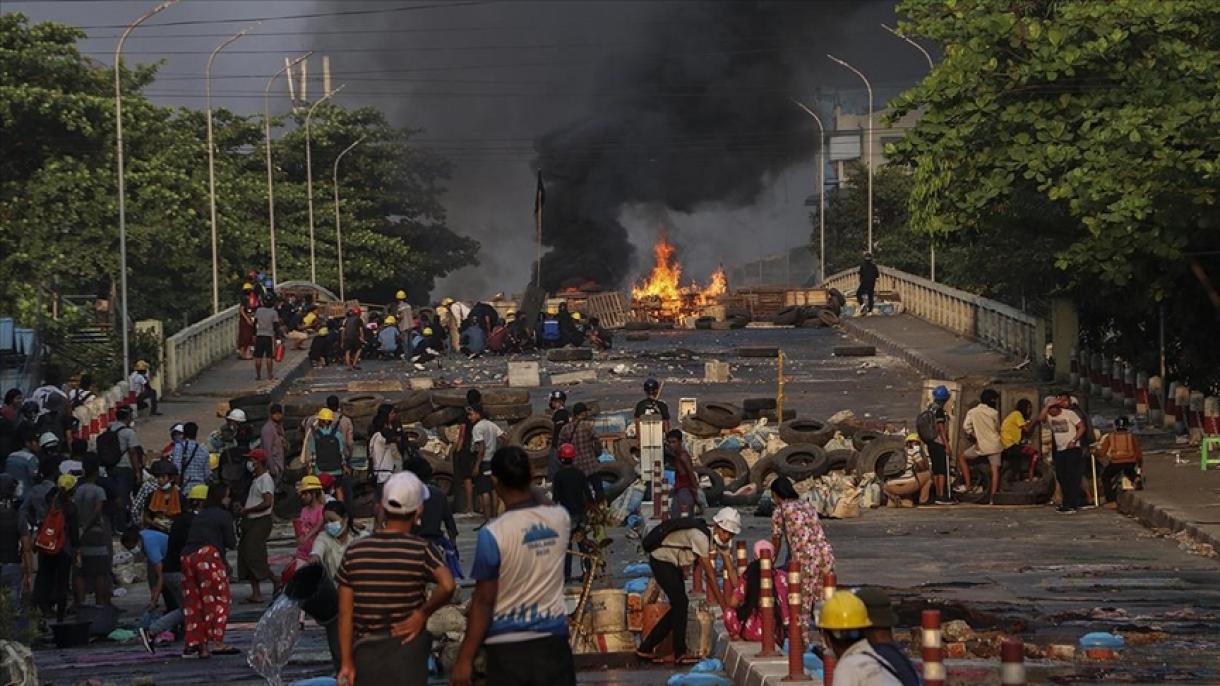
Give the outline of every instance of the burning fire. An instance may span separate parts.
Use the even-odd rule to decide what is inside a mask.
[[[648,278],[632,289],[633,300],[651,310],[659,318],[672,319],[685,315],[696,314],[702,306],[712,304],[716,297],[728,293],[727,276],[721,264],[711,276],[708,286],[702,289],[693,282],[687,287],[680,286],[682,268],[676,257],[674,246],[661,234],[654,246],[654,266]]]

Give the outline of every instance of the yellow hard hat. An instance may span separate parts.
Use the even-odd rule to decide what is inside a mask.
[[[914,442],[921,442],[920,437],[915,433],[911,433],[906,436],[905,442],[909,443]]]
[[[451,298],[445,297],[441,302],[441,306],[448,306],[452,304],[453,304],[454,300]]]
[[[425,336],[432,336],[434,332],[432,328],[430,327],[425,327],[421,333]]]
[[[317,319],[317,315],[313,312],[308,312],[303,318],[303,323],[307,326],[312,325]]]
[[[385,318],[384,323],[387,325],[393,325],[397,323],[396,316],[390,315]]]
[[[558,307],[547,307],[546,310],[547,314],[551,315],[555,315],[558,311]]]
[[[247,282],[242,285],[242,290],[253,290],[254,288],[253,284],[249,282]]]
[[[506,313],[506,318],[509,317],[513,317],[517,314],[515,310],[508,310]]]
[[[220,462],[220,457],[219,453],[209,453],[209,469],[214,470],[218,469]]]
[[[149,363],[144,360],[140,360],[135,363],[134,368],[137,371],[148,371],[149,367]]]
[[[329,408],[322,408],[317,415],[317,419],[321,421],[334,421],[335,415],[333,411]]]
[[[580,320],[582,318],[582,314],[579,312],[576,312],[572,313],[572,318],[576,320]]]
[[[77,477],[71,474],[63,474],[58,477],[57,484],[58,488],[65,491],[73,489],[77,483]]]
[[[329,331],[328,327],[322,326],[317,331],[318,336],[325,336],[329,335]]]
[[[307,475],[301,479],[297,486],[298,493],[303,493],[312,490],[322,490],[322,485],[320,480],[317,476]]]
[[[857,630],[871,627],[867,608],[863,601],[852,592],[847,590],[837,590],[822,607],[817,618],[817,628],[832,630]]]
[[[406,292],[403,290],[398,290],[395,295],[396,299],[401,300],[405,300],[407,296]]]
[[[208,493],[208,486],[204,484],[196,484],[190,488],[187,498],[189,500],[195,500],[202,501],[207,499]]]

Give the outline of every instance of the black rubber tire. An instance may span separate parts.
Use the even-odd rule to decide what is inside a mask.
[[[856,452],[852,450],[838,449],[825,452],[828,462],[828,471],[833,471],[837,470],[848,471],[853,463]]]
[[[764,397],[762,398],[747,398],[742,401],[742,407],[744,411],[757,413],[763,410],[774,410],[777,406],[776,398],[772,397]]]
[[[773,424],[778,422],[781,423],[786,421],[790,421],[797,418],[796,410],[788,409],[783,410],[783,419],[777,418],[776,410],[764,410],[758,413],[758,418],[768,420],[768,422]]]
[[[482,399],[482,404],[486,406],[518,405],[530,403],[530,396],[528,391],[523,389],[493,388],[489,389],[479,389]],[[454,407],[463,408],[468,405],[466,396],[469,388],[435,391],[431,393],[432,404],[436,407]]]
[[[536,457],[549,458],[552,449],[551,440],[554,430],[554,423],[550,418],[542,416],[531,416],[517,423],[507,435],[507,444],[523,448],[533,461]],[[534,447],[530,447],[531,443]]]
[[[832,353],[834,357],[869,357],[877,355],[875,346],[867,345],[849,345],[847,346],[833,346]]]
[[[793,306],[782,308],[772,319],[772,323],[781,326],[793,325],[797,323],[801,315],[800,308]]]
[[[633,464],[623,460],[617,460],[611,463],[601,463],[594,471],[591,477],[602,479],[604,486],[604,492],[607,502],[611,502],[624,492],[638,477]]]
[[[548,350],[546,356],[547,361],[554,362],[589,361],[593,359],[593,351],[589,348],[560,348]]]
[[[744,358],[774,358],[778,357],[779,351],[779,347],[765,346],[751,346],[747,347],[741,347],[736,349],[736,356]]]
[[[623,326],[624,330],[631,331],[646,331],[653,328],[651,322],[641,321],[628,321]]]
[[[697,466],[715,470],[721,477],[724,484],[724,490],[735,491],[750,483],[751,479],[749,466],[745,459],[736,451],[720,449],[714,449],[701,454],[697,461]]]
[[[757,506],[761,498],[761,491],[756,491],[748,495],[733,495],[725,494],[720,499],[720,506],[725,507],[744,508]]]
[[[710,326],[710,330],[721,331],[726,331],[732,329],[732,324],[727,319],[722,321],[713,321]]]
[[[432,481],[446,496],[451,498],[454,494],[456,485],[452,465],[448,461],[431,461],[431,465],[433,469]]]
[[[694,323],[694,328],[697,330],[711,330],[715,321],[716,321],[714,317],[698,317]]]
[[[734,429],[742,423],[742,412],[740,408],[730,403],[711,401],[702,403],[698,407],[695,417],[708,424],[721,429]]]
[[[838,313],[823,309],[819,312],[817,316],[824,326],[837,326],[840,322],[840,317]]]
[[[430,413],[421,420],[421,424],[426,428],[433,429],[440,427],[459,423],[465,418],[465,414],[462,408],[454,407],[442,407]]]
[[[703,491],[706,499],[709,506],[713,507],[718,506],[725,491],[725,486],[723,478],[717,471],[703,467],[696,466],[695,470],[700,480],[700,487]],[[702,487],[702,478],[707,478],[712,483],[707,487]]]
[[[720,435],[721,431],[720,429],[694,417],[686,417],[681,420],[680,427],[684,432],[688,433],[697,438],[712,438]]]
[[[868,444],[883,435],[878,432],[869,430],[862,430],[856,432],[852,439],[853,445],[857,451],[863,451]]]
[[[829,470],[829,462],[821,447],[813,444],[798,444],[788,445],[773,456],[776,471],[794,482],[825,475]]]
[[[642,342],[650,340],[650,334],[646,332],[632,332],[625,335],[625,340],[629,342]]]
[[[532,406],[528,403],[523,404],[499,405],[485,404],[484,408],[490,418],[495,421],[505,421],[511,423],[515,423],[530,417],[533,413]]]
[[[428,437],[426,430],[416,427],[403,427],[403,433],[408,442],[418,448],[422,448],[427,443]]]
[[[746,328],[750,321],[749,317],[741,316],[732,316],[728,318],[729,328],[735,330]]]
[[[427,403],[414,407],[404,411],[400,410],[398,416],[399,422],[403,424],[412,424],[420,422],[435,410],[429,401]]]
[[[356,418],[367,418],[366,424],[375,416],[379,406],[387,401],[382,395],[361,394],[339,400],[341,413],[351,418],[355,424],[359,424]]]
[[[417,408],[430,406],[431,402],[431,393],[428,391],[411,391],[405,393],[398,398],[392,401],[400,416],[411,412]]]
[[[774,457],[769,455],[761,458],[751,467],[751,480],[754,484],[760,493],[769,485],[771,480],[781,475],[776,468]]]
[[[782,423],[779,428],[779,437],[787,444],[812,444],[823,447],[833,435],[833,429],[824,422],[816,419],[794,419]]]
[[[879,480],[883,480],[887,477],[891,478],[901,473],[905,468],[905,443],[901,437],[884,436],[869,442],[861,452],[856,463],[857,474],[863,474],[872,472],[877,474]]]
[[[1007,462],[1002,466],[1000,491],[996,495],[996,504],[1043,504],[1050,501],[1055,488],[1055,481],[1052,466],[1046,462],[1039,459],[1035,469],[1035,479],[1030,481],[1005,481]]]

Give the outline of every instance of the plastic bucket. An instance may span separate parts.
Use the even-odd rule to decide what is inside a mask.
[[[308,564],[297,569],[283,591],[288,598],[299,602],[301,610],[320,624],[326,624],[337,618],[338,608],[338,599],[335,586],[320,564]]]
[[[591,592],[589,600],[589,610],[592,620],[594,631],[598,633],[615,632],[621,632],[627,629],[626,609],[627,599],[627,592],[616,589],[605,589]]]
[[[608,653],[629,652],[634,651],[636,647],[633,633],[625,631],[602,632],[598,632],[593,635],[592,640],[596,648],[599,653]]]

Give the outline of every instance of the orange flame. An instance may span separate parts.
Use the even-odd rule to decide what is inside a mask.
[[[722,263],[712,275],[711,274],[709,285],[701,291],[700,295],[704,302],[709,301],[717,296],[724,295],[728,290],[727,276]]]
[[[661,235],[654,246],[655,265],[648,279],[632,289],[633,298],[640,299],[651,297],[655,297],[665,300],[677,299],[681,296],[680,289],[681,266],[675,260],[675,248],[667,240],[665,236]]]
[[[655,264],[648,278],[632,288],[632,298],[647,305],[658,317],[671,318],[697,313],[703,305],[712,304],[716,297],[728,293],[727,276],[722,265],[712,274],[708,286],[702,289],[694,283],[686,287],[681,287],[682,268],[676,257],[676,249],[662,234],[654,246]]]

